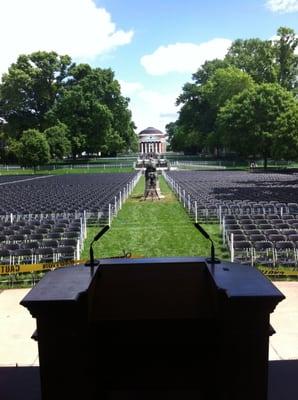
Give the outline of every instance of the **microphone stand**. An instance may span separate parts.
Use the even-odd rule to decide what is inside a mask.
[[[197,223],[194,223],[195,228],[207,239],[211,242],[211,257],[206,258],[206,262],[208,263],[215,264],[222,262],[217,258],[215,256],[215,249],[213,240],[211,238],[207,232],[196,222]]]
[[[90,245],[89,256],[90,254],[90,260],[84,265],[90,267],[90,271],[91,277],[93,276],[94,272],[94,266],[98,266],[100,263],[100,261],[96,259],[95,261],[94,257],[94,253],[93,246],[94,242],[98,241],[109,229],[111,227],[108,225],[106,225],[101,231],[97,233],[97,234],[93,239]]]

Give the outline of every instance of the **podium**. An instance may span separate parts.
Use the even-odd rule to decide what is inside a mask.
[[[27,295],[21,302],[36,319],[42,393],[42,400],[81,398],[88,399],[192,399],[267,400],[268,342],[272,329],[270,325],[270,315],[284,296],[265,276],[253,267],[226,262],[215,264],[206,263],[203,258],[195,257],[183,258],[125,259],[101,260],[100,266],[95,268],[92,274],[89,268],[82,265],[63,268],[49,272]]]

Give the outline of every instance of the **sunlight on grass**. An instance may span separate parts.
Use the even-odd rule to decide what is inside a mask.
[[[137,257],[156,257],[179,256],[208,256],[210,253],[210,242],[200,235],[194,227],[192,222],[183,208],[167,185],[163,178],[160,179],[160,183],[161,191],[165,198],[157,201],[148,200],[144,201],[142,197],[144,190],[144,178],[141,178],[132,195],[126,202],[116,218],[114,219],[110,230],[99,242],[94,244],[94,250],[97,257],[110,257],[121,256],[124,252],[128,252]],[[219,225],[203,225],[206,230],[211,234],[216,246],[218,257],[227,258],[227,253],[221,248],[221,239]],[[88,228],[88,238],[85,243],[84,250],[81,258],[88,258],[90,241],[95,235],[100,228]]]

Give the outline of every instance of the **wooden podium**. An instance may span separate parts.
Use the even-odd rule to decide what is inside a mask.
[[[42,400],[81,398],[86,399],[186,399],[267,400],[268,341],[271,329],[269,319],[271,313],[284,296],[272,283],[255,268],[231,263],[207,264],[203,258],[189,257],[188,258],[124,259],[102,260],[100,266],[95,268],[93,275],[87,266],[73,266],[49,272],[28,294],[21,302],[36,319],[39,350]]]

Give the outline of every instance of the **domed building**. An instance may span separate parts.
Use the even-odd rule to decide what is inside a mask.
[[[162,154],[166,152],[166,134],[165,134],[159,130],[153,127],[148,127],[140,132],[139,135],[139,152],[142,154],[149,154],[153,153],[156,154]]]

